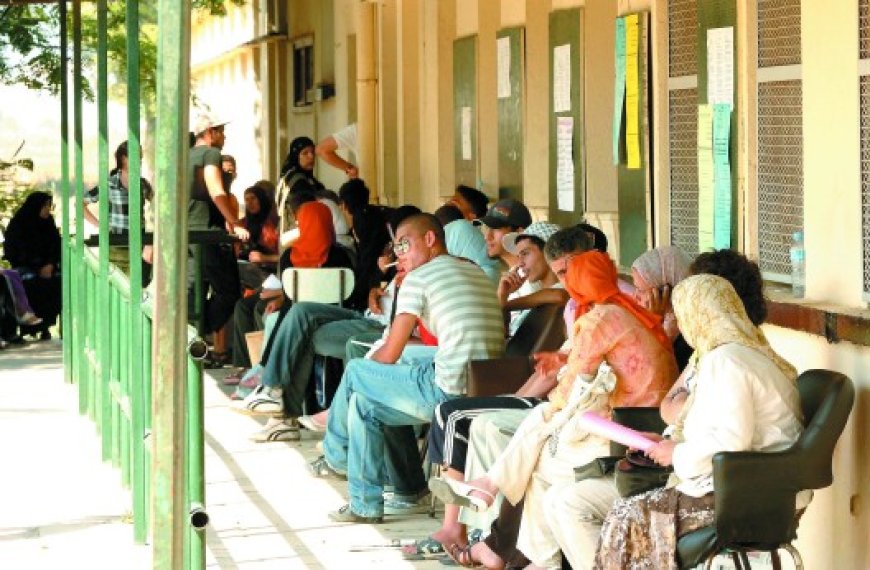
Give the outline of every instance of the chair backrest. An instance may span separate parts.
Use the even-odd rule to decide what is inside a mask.
[[[794,519],[796,494],[803,489],[818,489],[830,485],[833,480],[831,467],[834,448],[844,428],[854,401],[854,390],[851,380],[842,374],[827,370],[808,370],[800,375],[797,380],[806,427],[797,441],[787,450],[772,453],[752,452],[724,452],[716,454],[713,459],[715,489],[716,531],[720,546],[762,544],[773,548],[794,539],[797,525]]]
[[[505,356],[528,356],[536,352],[557,350],[565,340],[566,336],[563,314],[564,304],[545,304],[531,309],[514,335],[508,342],[505,348]]]
[[[282,273],[282,282],[285,294],[293,302],[343,303],[351,294],[354,288],[354,275],[352,270],[347,268],[291,268],[285,269]]]
[[[802,489],[817,489],[826,487],[833,482],[832,463],[833,451],[846,423],[854,402],[854,388],[849,378],[840,373],[828,370],[812,369],[802,373],[797,380],[804,420],[805,428],[800,437],[792,449],[800,455],[801,467],[796,474]]]

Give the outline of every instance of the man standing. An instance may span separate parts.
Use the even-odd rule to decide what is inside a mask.
[[[434,216],[422,214],[407,219],[397,228],[394,249],[402,269],[407,272],[398,296],[396,314],[384,345],[368,359],[355,359],[348,364],[330,411],[323,456],[310,465],[316,476],[346,476],[349,481],[350,504],[329,515],[336,522],[381,522],[383,518],[383,426],[417,425],[429,422],[436,404],[464,395],[466,384],[465,368],[468,360],[492,358],[503,354],[504,342],[500,308],[491,282],[475,264],[447,255],[443,228]],[[438,338],[439,345],[433,360],[421,360],[412,366],[396,364],[418,320]]]
[[[190,231],[221,229],[225,227],[244,242],[250,237],[248,231],[238,223],[238,219],[233,210],[231,197],[224,187],[221,151],[225,141],[224,130],[225,121],[220,121],[208,112],[199,112],[195,118],[192,131],[196,138],[194,146],[190,150],[189,164],[191,185],[188,209],[189,217],[189,227]],[[241,293],[237,265],[230,244],[209,244],[203,246],[203,279],[210,285],[211,295],[203,309],[205,313],[205,333],[217,331],[225,325],[233,313],[234,306]],[[229,361],[228,356],[216,347],[214,358]]]

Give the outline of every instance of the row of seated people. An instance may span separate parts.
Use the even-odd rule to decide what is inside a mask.
[[[607,415],[612,407],[666,404],[679,408],[662,414],[677,426],[677,436],[657,443],[649,455],[658,462],[693,469],[680,486],[643,499],[670,506],[679,503],[687,509],[667,513],[672,521],[689,511],[697,522],[710,521],[711,455],[720,449],[780,449],[793,443],[800,431],[793,370],[773,353],[757,328],[764,311],[757,267],[727,251],[709,254],[695,262],[734,278],[694,277],[677,286],[686,273],[685,260],[673,249],[652,252],[635,265],[637,296],[657,314],[620,290],[613,261],[594,247],[588,231],[571,228],[550,234],[545,244],[530,223],[512,218],[514,203],[495,208],[484,219],[488,252],[498,257],[494,230],[515,230],[506,244],[526,258],[532,246],[547,253],[550,273],[562,282],[572,303],[568,312],[572,336],[561,353],[540,355],[533,375],[514,397],[492,402],[464,402],[466,364],[473,359],[498,357],[504,351],[504,295],[530,275],[531,264],[505,273],[496,287],[482,270],[449,254],[445,229],[435,217],[417,213],[397,224],[393,247],[400,264],[394,316],[367,358],[350,360],[327,417],[324,456],[311,465],[315,475],[348,478],[350,502],[330,517],[343,522],[380,522],[385,512],[384,485],[391,482],[398,497],[415,497],[423,487],[411,426],[432,422],[432,458],[448,467],[444,477],[430,481],[431,488],[444,500],[478,510],[490,510],[499,491],[507,498],[502,507],[514,509],[485,542],[469,547],[455,509],[446,509],[444,526],[432,538],[462,564],[481,562],[497,568],[513,556],[501,547],[517,548],[537,567],[558,567],[562,550],[575,567],[624,567],[653,556],[667,556],[666,529],[654,529],[633,510],[606,526],[600,546],[596,527],[594,539],[578,545],[578,526],[589,518],[573,518],[573,526],[560,524],[553,497],[574,491],[574,467],[607,453],[602,439],[583,431],[575,421],[581,410]],[[236,408],[246,413],[274,416],[258,440],[298,439],[304,387],[310,377],[310,363],[318,333],[345,338],[381,332],[356,312],[299,302],[288,311],[255,390]],[[520,414],[493,420],[501,434],[516,432],[499,453],[490,449],[488,457],[465,458],[461,442],[470,438],[469,454],[474,455],[475,426],[487,416],[475,413],[494,408],[519,408]],[[716,401],[727,402],[756,420],[735,427],[733,417],[722,423],[708,410]],[[437,338],[436,349],[404,355],[411,333],[421,325]],[[696,355],[679,380],[672,341],[679,338],[674,323]],[[752,399],[760,371],[780,375],[763,403]],[[659,532],[635,552],[626,547],[627,520],[633,521],[632,531]],[[725,376],[728,398],[719,391],[694,389],[706,385],[705,374]],[[489,469],[466,485],[458,482],[474,463]],[[723,430],[731,435],[730,441],[701,441]],[[322,430],[323,422],[303,417],[305,426]],[[475,410],[473,422],[455,421],[468,410]],[[498,531],[502,525],[515,528],[514,540]],[[670,287],[674,287],[674,316],[668,316]],[[598,381],[601,362],[609,364],[607,379]],[[522,238],[526,229],[542,243]],[[286,339],[286,348],[275,352],[279,339]],[[615,500],[613,493],[601,496],[602,503]],[[609,505],[598,510],[601,519],[610,510]],[[485,448],[499,439],[484,438]],[[613,513],[626,513],[619,503]],[[744,389],[732,391],[729,382]]]

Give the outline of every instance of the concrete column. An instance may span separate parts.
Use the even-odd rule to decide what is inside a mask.
[[[549,24],[550,0],[526,0],[525,63],[526,86],[525,91],[526,111],[524,130],[524,202],[533,212],[536,218],[546,219],[549,205],[549,115],[550,111],[549,80]]]
[[[372,199],[377,203],[380,192],[378,185],[379,178],[376,159],[378,152],[377,126],[379,122],[377,103],[378,94],[376,24],[376,4],[362,0],[358,5],[357,46],[358,145],[359,151],[358,159],[360,176],[366,181],[372,193]]]
[[[378,106],[381,111],[378,127],[378,138],[381,143],[378,155],[378,171],[380,175],[379,183],[381,203],[396,205],[399,166],[398,153],[398,106],[403,94],[398,90],[399,80],[398,76],[399,44],[397,25],[397,0],[384,0],[379,7],[378,28],[379,77]]]
[[[397,121],[397,184],[396,205],[406,204],[418,195],[420,185],[421,157],[420,147],[421,139],[420,117],[421,81],[420,69],[422,44],[419,32],[421,28],[421,0],[398,0],[397,21],[397,77],[396,88],[398,92],[396,99]]]
[[[479,166],[479,176],[484,185],[484,191],[493,198],[498,198],[499,180],[499,166],[498,143],[499,130],[498,119],[496,35],[501,23],[501,11],[500,0],[478,0],[478,31],[477,54],[477,122]]]

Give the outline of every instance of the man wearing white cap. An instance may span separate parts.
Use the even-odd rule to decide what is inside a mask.
[[[498,297],[506,318],[510,318],[508,326],[508,336],[513,336],[531,309],[541,304],[552,303],[563,303],[567,301],[567,293],[557,292],[545,297],[541,291],[560,286],[556,276],[552,271],[543,253],[544,246],[548,239],[560,229],[558,225],[544,221],[532,223],[519,232],[509,232],[502,237],[502,246],[508,252],[517,257],[518,263],[503,275],[498,287]]]
[[[207,111],[192,112],[192,131],[196,138],[194,146],[190,150],[189,160],[190,176],[190,191],[188,211],[189,229],[193,231],[227,228],[244,242],[249,238],[248,231],[238,223],[238,218],[233,208],[230,195],[223,186],[221,150],[225,142],[224,127],[227,121],[219,119]],[[217,331],[223,327],[232,315],[236,301],[240,298],[241,290],[237,265],[232,249],[225,244],[211,244],[203,246],[203,278],[210,286],[212,293],[204,308],[206,333]],[[230,359],[217,346],[214,356],[218,359]]]

